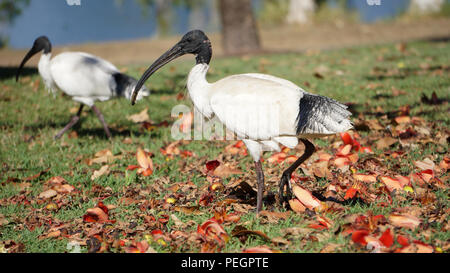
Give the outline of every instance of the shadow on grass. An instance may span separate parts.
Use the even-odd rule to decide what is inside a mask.
[[[422,41],[431,42],[439,43],[442,42],[449,42],[450,40],[450,36],[446,36],[444,37],[434,37],[423,39],[422,40]]]
[[[333,197],[326,197],[319,191],[313,191],[312,194],[314,196],[318,199],[323,202],[328,201],[332,202],[345,206],[354,206],[358,204],[362,206],[368,206],[371,204],[369,204],[362,199],[358,197],[357,198],[349,199],[342,201],[337,199]]]
[[[106,140],[108,139],[105,132],[102,127],[98,127],[100,128],[77,128],[76,131],[78,135],[78,137],[90,137],[92,136],[100,139],[104,139]],[[110,131],[113,138],[117,136],[124,137],[129,137],[132,135],[139,137],[145,135],[145,134],[138,131],[124,130],[117,130],[113,128],[109,128]]]
[[[346,103],[348,109],[352,114],[352,116],[356,117],[362,114],[365,116],[371,116],[377,118],[383,116],[387,116],[388,119],[392,119],[399,116],[404,114],[401,110],[385,111],[381,112],[367,111],[363,110],[368,108],[361,104],[351,103]],[[450,103],[450,97],[444,97],[427,99],[429,98],[422,93],[422,97],[414,104],[409,104],[411,111],[415,108],[425,106],[423,105],[433,106],[437,106],[444,105]],[[423,110],[416,114],[418,116],[428,116],[436,113],[443,110],[436,108],[432,110],[423,111]],[[387,94],[378,94],[374,96],[373,95],[372,99],[378,99],[382,98],[387,99],[393,99],[394,96]],[[361,126],[355,125],[355,128],[359,131],[370,131],[370,128],[366,126]]]
[[[429,73],[434,73],[440,71],[447,73],[450,71],[450,67],[442,65],[434,65],[436,66],[424,67],[426,68],[420,67],[407,67],[399,69],[398,71],[390,70],[386,68],[379,68],[374,74],[376,75],[371,75],[365,76],[365,79],[369,81],[380,81],[392,79],[398,80],[402,80],[412,76],[416,76],[420,73],[424,72]]]
[[[17,73],[18,67],[8,67],[0,66],[0,80],[16,79],[15,78]],[[21,77],[30,76],[38,73],[38,71],[36,68],[24,67],[21,72]]]
[[[100,123],[98,128],[83,128],[83,121],[81,120],[76,124],[69,130],[64,134],[68,134],[73,131],[77,132],[78,137],[89,137],[91,136],[102,139],[107,139],[106,134]],[[24,131],[31,132],[36,132],[40,129],[51,128],[59,130],[63,129],[65,125],[69,122],[69,118],[66,122],[59,122],[41,123],[37,123],[29,125],[24,126]],[[132,135],[139,137],[145,135],[145,131],[144,133],[137,130],[118,130],[114,128],[108,127],[113,137],[117,136],[124,137],[129,137]]]

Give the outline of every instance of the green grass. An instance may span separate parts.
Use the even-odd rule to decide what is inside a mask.
[[[174,122],[170,115],[172,107],[179,104],[192,105],[189,100],[177,101],[176,94],[186,91],[186,78],[194,60],[179,60],[156,73],[146,85],[152,89],[152,94],[132,107],[126,99],[97,103],[113,133],[112,141],[107,140],[98,119],[87,109],[79,126],[74,127],[78,138],[68,138],[68,133],[58,142],[52,138],[68,121],[71,115],[68,110],[79,105],[60,93],[54,97],[45,90],[42,84],[34,91],[31,84],[40,77],[35,73],[29,79],[17,84],[12,77],[1,76],[0,87],[0,169],[0,200],[18,200],[15,204],[0,203],[0,212],[10,223],[0,226],[0,241],[12,240],[23,244],[25,252],[64,252],[69,241],[64,238],[42,240],[37,237],[47,233],[49,227],[44,224],[32,230],[26,227],[32,214],[37,213],[40,219],[51,219],[63,223],[80,222],[87,209],[94,207],[99,200],[99,194],[92,190],[93,186],[109,187],[111,192],[103,202],[117,206],[112,212],[112,218],[119,222],[143,224],[143,219],[138,205],[125,206],[117,201],[130,190],[151,188],[155,183],[162,183],[166,191],[161,193],[151,192],[145,195],[145,199],[163,200],[169,194],[166,188],[178,182],[191,181],[200,188],[208,184],[203,173],[204,162],[215,159],[223,153],[223,149],[229,142],[192,141],[179,148],[195,152],[197,157],[168,159],[158,151],[171,142],[170,127],[160,127],[150,131],[141,130],[139,126],[126,118],[147,108],[154,124],[164,121]],[[433,133],[449,131],[449,104],[433,106],[420,103],[421,93],[430,96],[434,91],[439,98],[448,100],[450,96],[449,64],[450,60],[450,44],[443,42],[416,42],[408,44],[406,52],[400,52],[392,44],[366,47],[359,47],[322,52],[315,54],[282,54],[251,57],[212,59],[208,81],[215,81],[227,75],[250,72],[267,73],[293,81],[311,92],[331,97],[342,102],[353,103],[356,113],[366,113],[367,119],[378,118],[368,114],[378,107],[389,113],[405,105],[411,105],[411,116],[421,117],[434,126]],[[289,247],[270,246],[286,252],[318,252],[326,245],[331,243],[340,245],[339,252],[357,252],[365,250],[352,243],[349,237],[331,230],[322,232],[320,241],[304,236],[289,236]],[[44,182],[55,176],[61,176],[83,193],[63,197],[66,205],[56,212],[44,210],[49,201],[40,201],[36,198],[43,189]],[[377,156],[384,159],[385,166],[400,164],[401,174],[407,175],[414,170],[413,162],[431,155],[438,164],[448,152],[448,146],[430,143],[420,148],[405,148],[409,156],[399,161],[383,156],[383,151],[375,151]],[[291,214],[290,218],[274,224],[265,223],[252,212],[241,216],[240,224],[244,223],[248,229],[262,231],[271,238],[283,236],[283,228],[306,227],[308,220],[314,219],[306,215]],[[123,158],[110,164],[112,173],[91,182],[90,176],[102,165],[88,166],[84,161],[102,149],[109,149],[116,155],[122,154]],[[125,171],[127,166],[136,164],[135,154],[137,147],[146,148],[154,154],[153,161],[156,167],[154,174],[145,178],[136,175],[134,171]],[[212,206],[200,208],[202,215],[191,215],[160,208],[150,210],[147,214],[157,217],[163,214],[174,214],[185,223],[191,220],[199,224],[212,217]],[[392,208],[381,208],[375,204],[364,205],[353,203],[345,206],[345,214],[390,214]],[[233,236],[222,251],[238,252],[247,247],[271,244],[261,238],[252,236],[243,244]],[[431,237],[423,237],[421,231],[411,231],[410,236],[430,244],[437,239],[443,242],[449,241],[449,233],[438,226]],[[13,185],[7,178],[23,179],[48,168],[49,172],[32,181],[29,189],[22,191]],[[232,158],[254,183],[253,165],[250,157],[236,156]],[[448,190],[436,189],[436,203],[448,208]],[[315,140],[317,146],[332,154],[329,139]],[[391,207],[406,207],[412,202],[407,198],[395,200]],[[129,66],[127,73],[139,78],[143,67]],[[276,174],[266,175],[266,181],[278,181],[283,168],[276,168]],[[339,227],[343,222],[342,214],[326,214]],[[324,79],[313,76],[314,72],[320,65],[328,67],[328,72],[322,72]],[[190,172],[179,172],[182,162],[198,168]],[[171,252],[173,248],[151,243],[154,249],[161,252]],[[141,240],[145,234],[150,234],[150,229],[125,238]],[[184,245],[174,251],[199,251],[197,247]],[[392,88],[401,90],[406,93],[392,97]],[[360,132],[361,139],[370,138],[372,132]],[[230,234],[236,224],[225,225],[225,230]],[[320,188],[326,187],[330,181],[322,178]],[[173,223],[170,219],[165,231],[171,232]],[[24,205],[20,196],[27,198],[32,205]],[[186,228],[185,232],[195,232],[197,225]],[[275,183],[269,183],[269,191],[276,192]],[[132,138],[132,145],[122,142],[127,137]],[[225,184],[240,177],[225,178]],[[218,193],[215,200],[222,200],[225,195]],[[191,203],[178,205],[196,205]]]

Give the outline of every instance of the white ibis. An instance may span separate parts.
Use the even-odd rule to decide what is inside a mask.
[[[105,101],[115,97],[125,97],[129,100],[133,90],[137,82],[135,79],[122,73],[111,63],[98,57],[82,52],[66,52],[58,55],[51,59],[51,55],[52,46],[49,40],[46,36],[41,36],[35,40],[33,46],[24,58],[17,72],[16,81],[18,81],[21,70],[27,61],[36,54],[43,50],[38,66],[38,71],[44,82],[47,89],[53,93],[59,89],[80,104],[78,112],[70,121],[55,137],[55,140],[59,138],[79,121],[82,110],[85,105],[89,106],[97,116],[102,124],[106,135],[110,138],[111,134],[102,114],[94,104],[97,101]],[[138,99],[149,95],[149,91],[145,89]]]
[[[281,203],[286,202],[291,194],[290,181],[292,173],[315,152],[315,146],[306,138],[313,138],[331,135],[351,129],[353,125],[348,119],[351,113],[346,110],[347,106],[327,97],[311,94],[289,81],[265,74],[243,74],[230,76],[213,83],[207,83],[206,76],[212,54],[211,43],[207,36],[200,29],[189,32],[172,48],[165,53],[153,63],[143,75],[136,86],[132,98],[133,105],[140,89],[149,77],[164,65],[184,54],[196,54],[196,64],[192,69],[188,77],[187,85],[190,96],[195,106],[205,117],[210,118],[214,115],[233,132],[243,140],[255,163],[257,178],[257,212],[261,212],[264,187],[264,176],[260,160],[262,151],[280,151],[279,144],[292,148],[296,147],[299,139],[305,144],[304,154],[283,172],[279,185],[279,199]]]

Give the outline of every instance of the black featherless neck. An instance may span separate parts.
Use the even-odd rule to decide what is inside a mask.
[[[199,64],[209,64],[212,57],[212,48],[211,43],[209,39],[208,39],[206,40],[205,40],[200,48],[196,57],[196,63]]]

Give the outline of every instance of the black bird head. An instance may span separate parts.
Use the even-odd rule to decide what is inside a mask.
[[[138,82],[135,88],[131,99],[132,105],[134,105],[139,91],[147,79],[154,73],[159,69],[168,63],[177,58],[186,54],[192,54],[196,55],[196,60],[197,64],[203,63],[208,65],[212,56],[211,42],[204,32],[200,30],[194,30],[185,34],[179,42],[169,50],[161,56],[147,69]]]
[[[52,49],[52,46],[49,40],[46,36],[39,36],[34,42],[33,46],[23,59],[20,65],[16,75],[16,81],[18,81],[20,74],[21,71],[26,62],[33,56],[41,51],[44,51],[44,54],[50,53]]]

